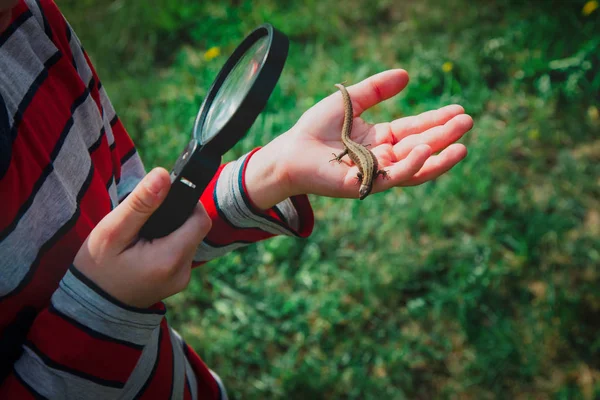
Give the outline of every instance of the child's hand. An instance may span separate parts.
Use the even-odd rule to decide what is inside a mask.
[[[380,168],[387,171],[389,179],[376,178],[372,193],[383,191],[393,187],[417,185],[436,178],[453,167],[466,156],[467,150],[464,145],[456,143],[473,125],[472,119],[460,105],[451,105],[415,116],[373,124],[367,123],[359,117],[365,110],[399,93],[408,84],[408,74],[403,70],[389,70],[370,77],[355,85],[347,87],[355,110],[351,140],[368,146],[378,159]],[[268,208],[289,196],[299,194],[314,194],[335,197],[358,198],[357,169],[345,156],[341,164],[328,162],[332,159],[332,153],[338,154],[342,151],[341,132],[344,112],[342,97],[332,84],[332,94],[305,112],[294,127],[274,140],[254,154],[249,162],[246,173],[246,183],[250,198],[261,208]]]
[[[159,206],[165,198],[170,187],[170,179],[167,170],[157,168],[151,171],[122,203],[102,219],[89,235],[76,256],[74,266],[107,293],[125,304],[141,308],[146,308],[184,289],[189,282],[191,271],[191,263],[197,247],[211,228],[211,221],[201,203],[197,204],[193,213],[183,225],[168,236],[150,241],[138,239],[138,232],[150,216]]]

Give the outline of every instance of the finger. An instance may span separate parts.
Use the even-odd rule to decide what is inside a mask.
[[[458,140],[473,127],[473,119],[468,115],[462,114],[454,117],[443,125],[436,126],[418,135],[412,135],[403,139],[393,147],[394,153],[398,160],[403,158],[416,146],[420,144],[426,144],[430,146],[434,152],[440,151]]]
[[[198,202],[195,207],[191,216],[186,220],[184,224],[170,235],[169,236],[169,241],[171,242],[180,244],[183,251],[196,248],[202,241],[211,229],[212,222],[202,203]]]
[[[438,109],[425,112],[415,116],[411,116],[398,119],[391,122],[389,127],[390,133],[386,132],[383,134],[390,134],[394,137],[392,143],[396,143],[408,136],[421,133],[437,126],[443,125],[458,115],[464,114],[464,108],[459,105],[449,105]]]
[[[456,143],[449,146],[439,154],[431,157],[427,160],[423,166],[414,176],[403,183],[403,186],[414,186],[437,178],[455,166],[459,162],[463,160],[467,155],[467,149],[464,145]]]
[[[348,87],[347,89],[351,97],[355,116],[359,116],[361,113],[379,103],[394,96],[399,93],[405,88],[409,81],[408,74],[404,69],[394,69],[382,72],[372,76],[354,85]]]
[[[143,261],[148,273],[152,275],[154,279],[162,280],[166,284],[169,282],[173,283],[173,279],[181,274],[183,270],[190,267],[198,246],[208,233],[211,228],[212,222],[202,204],[198,202],[189,218],[176,230],[170,234],[161,238],[155,239],[151,242],[139,242],[132,253],[130,257]]]
[[[130,245],[137,236],[141,228],[151,215],[160,205],[165,198],[170,187],[170,179],[169,174],[164,168],[155,168],[147,174],[129,195],[110,213],[98,224],[100,231],[109,237],[112,245],[123,249]]]
[[[401,184],[406,180],[414,176],[424,165],[433,152],[430,147],[426,145],[418,145],[408,155],[408,156],[399,162],[393,164],[385,169],[388,175],[388,179],[377,180],[382,189],[397,186]]]

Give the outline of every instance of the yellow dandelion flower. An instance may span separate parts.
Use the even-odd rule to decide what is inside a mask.
[[[218,47],[211,47],[211,48],[207,50],[204,54],[204,59],[208,61],[209,61],[219,56],[220,54],[220,48]]]
[[[448,62],[443,63],[442,68],[443,72],[448,73],[452,71],[453,69],[453,63],[448,61]]]
[[[540,138],[540,132],[538,129],[534,128],[535,129],[531,129],[528,133],[529,138],[533,140],[536,140]]]
[[[584,16],[588,16],[592,13],[599,7],[599,3],[595,0],[591,0],[591,1],[586,2],[582,9],[582,13]]]

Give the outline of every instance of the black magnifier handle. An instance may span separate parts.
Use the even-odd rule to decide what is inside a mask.
[[[171,172],[171,187],[165,199],[158,209],[153,213],[140,231],[140,237],[150,240],[166,236],[180,227],[189,218],[205,189],[219,168],[221,161],[221,155],[201,154],[201,151],[193,151],[196,145],[194,139],[180,156]]]

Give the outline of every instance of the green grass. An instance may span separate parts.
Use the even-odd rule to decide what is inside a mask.
[[[195,113],[217,71],[233,48],[254,27],[268,20],[290,37],[291,45],[287,65],[267,108],[246,137],[226,158],[230,160],[286,131],[308,107],[335,90],[333,84],[346,79],[350,84],[387,68],[403,67],[412,77],[406,92],[367,112],[367,120],[378,121],[416,113],[450,103],[461,103],[475,119],[475,127],[464,141],[469,146],[469,157],[444,177],[426,185],[374,195],[365,202],[311,197],[317,220],[310,239],[276,238],[234,252],[196,270],[188,290],[167,300],[170,321],[223,378],[233,398],[455,398],[590,399],[600,396],[600,135],[600,9],[585,18],[581,13],[584,2],[520,2],[507,0],[474,4],[465,0],[409,2],[352,0],[343,4],[329,0],[297,2],[255,1],[208,2],[159,0],[151,8],[144,2],[106,2],[63,0],[61,6],[92,57],[117,110],[135,140],[148,168],[157,165],[170,166],[189,137]],[[219,57],[206,61],[204,52],[215,45],[222,51]],[[441,69],[445,62],[453,63],[449,73]]]

